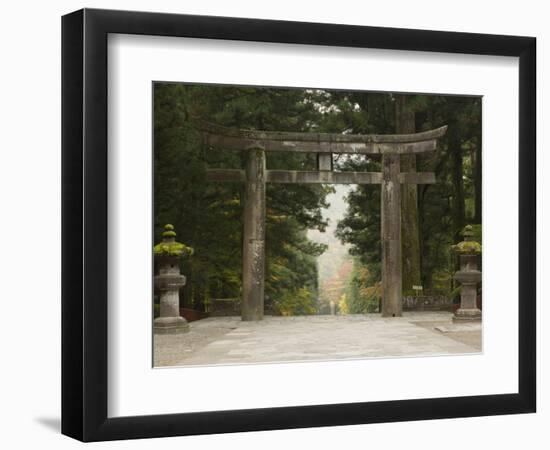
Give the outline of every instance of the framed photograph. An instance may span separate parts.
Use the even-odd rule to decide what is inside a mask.
[[[522,413],[536,411],[536,169],[536,39],[524,37],[232,18],[84,9],[62,17],[62,433],[83,441],[94,441]]]

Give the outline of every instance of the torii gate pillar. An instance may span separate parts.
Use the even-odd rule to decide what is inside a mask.
[[[245,172],[244,214],[242,274],[242,300],[241,313],[243,321],[256,321],[263,319],[264,305],[265,243],[265,209],[266,205],[265,194],[266,173],[265,150],[254,148],[248,151]]]
[[[382,317],[397,317],[402,315],[402,275],[401,252],[401,202],[400,198],[401,190],[399,177],[400,169],[400,156],[396,154],[389,154],[382,157],[381,209],[382,281],[383,298],[382,303]]]

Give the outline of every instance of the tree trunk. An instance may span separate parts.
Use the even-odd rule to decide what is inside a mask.
[[[421,261],[417,185],[403,183],[401,189],[401,230],[402,252],[402,286],[403,292],[411,292],[413,285],[421,285]],[[402,134],[415,133],[415,114],[408,103],[407,96],[403,95],[397,95],[395,104],[396,108],[396,133]],[[416,172],[416,154],[409,154],[407,155],[401,155],[401,172]]]
[[[481,177],[482,171],[482,166],[481,143],[479,140],[476,144],[475,153],[474,179],[475,201],[474,223],[478,224],[482,224],[482,181]]]
[[[459,242],[461,240],[461,233],[465,225],[465,204],[463,178],[463,159],[460,136],[455,131],[451,131],[448,135],[449,152],[451,156],[452,172],[451,174],[453,189],[452,220],[453,226],[454,242]],[[449,130],[451,130],[451,126],[449,126]]]

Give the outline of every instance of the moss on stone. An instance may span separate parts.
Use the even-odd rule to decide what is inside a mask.
[[[154,254],[157,255],[180,256],[191,256],[193,253],[193,249],[178,242],[175,241],[171,242],[162,242],[154,246]]]
[[[479,254],[482,252],[482,248],[481,244],[474,239],[475,231],[472,225],[466,225],[461,233],[465,240],[455,245],[451,246],[451,250],[457,253],[462,254]]]
[[[452,246],[452,250],[457,253],[464,254],[478,254],[482,252],[482,245],[475,241],[464,241]]]
[[[174,230],[174,226],[170,224],[166,224],[164,227],[164,232],[162,233],[163,241],[154,246],[154,255],[162,255],[180,257],[187,256],[191,256],[194,252],[193,248],[187,246],[179,242],[175,241],[176,234]]]

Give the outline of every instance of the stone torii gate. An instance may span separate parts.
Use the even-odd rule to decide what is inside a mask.
[[[401,183],[424,184],[435,183],[435,174],[431,172],[414,172],[404,173],[400,171],[400,155],[421,153],[436,150],[437,140],[446,133],[447,126],[422,133],[394,135],[362,135],[301,132],[273,132],[233,129],[202,123],[203,138],[207,145],[221,149],[247,152],[245,169],[207,169],[207,180],[218,182],[244,182],[246,186],[244,200],[243,262],[242,286],[243,292],[241,314],[244,321],[262,320],[264,307],[265,233],[265,183],[375,184],[381,184],[382,274],[383,295],[382,300],[382,317],[402,316],[401,223]],[[317,153],[318,171],[266,170],[265,152],[302,152]],[[332,154],[349,154],[382,155],[382,172],[334,172]]]

